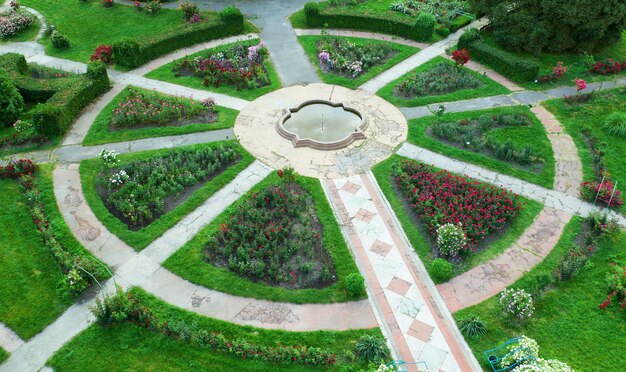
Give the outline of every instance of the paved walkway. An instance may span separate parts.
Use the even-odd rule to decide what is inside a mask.
[[[465,27],[459,31],[438,42],[431,45],[387,70],[360,86],[359,89],[365,90],[374,94],[383,87],[419,66],[427,62],[443,53],[457,41],[462,34]],[[478,28],[486,22],[482,19],[473,22],[465,28]]]
[[[371,175],[353,176],[345,179],[325,180],[323,184],[332,206],[366,281],[370,297],[379,316],[382,328],[393,348],[395,358],[409,362],[424,361],[430,371],[459,371],[480,370],[479,365],[467,347],[443,301],[403,233],[389,206],[383,202],[383,196],[377,188]]]
[[[462,174],[475,179],[493,184],[536,201],[540,202],[547,207],[571,214],[579,215],[584,217],[588,216],[591,212],[600,209],[591,204],[583,201],[576,197],[560,191],[547,189],[540,186],[505,175],[471,164],[436,153],[416,146],[408,143],[404,143],[397,153],[398,155],[417,160],[455,173]],[[622,227],[626,227],[626,218],[614,211],[609,211],[609,216],[617,218],[618,222]]]
[[[25,343],[12,329],[11,329],[2,323],[0,323],[0,348],[1,348],[8,352],[12,352]]]

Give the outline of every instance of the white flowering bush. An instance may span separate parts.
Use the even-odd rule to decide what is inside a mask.
[[[36,17],[32,14],[26,11],[16,9],[5,12],[0,13],[0,38],[4,38],[9,37],[15,35],[24,30],[36,22]]]
[[[522,289],[511,289],[507,288],[500,293],[500,304],[504,313],[518,319],[522,320],[531,317],[534,311],[534,303],[531,294]]]
[[[129,178],[129,176],[124,170],[120,170],[120,171],[112,175],[110,179],[110,183],[115,186],[120,186],[124,184]]]
[[[118,154],[117,152],[104,149],[102,149],[98,156],[103,162],[106,167],[110,168],[115,166],[119,163]]]
[[[539,345],[535,340],[523,335],[517,343],[511,344],[508,349],[510,353],[501,359],[501,367],[506,367],[516,365],[512,372],[569,372],[573,371],[568,365],[560,361],[553,359],[548,360],[539,358]]]
[[[513,369],[512,372],[571,372],[574,370],[566,364],[560,361],[553,359],[548,360],[540,358],[537,358],[535,361],[527,364],[522,364]]]
[[[447,223],[440,226],[437,230],[437,247],[441,255],[447,257],[457,257],[467,244],[468,240],[461,224],[455,225],[451,223]]]
[[[357,44],[343,38],[339,37],[324,35],[316,44],[318,61],[321,68],[324,72],[330,72],[352,78],[356,78],[374,66],[382,64],[394,51],[392,47],[383,43],[375,43]]]

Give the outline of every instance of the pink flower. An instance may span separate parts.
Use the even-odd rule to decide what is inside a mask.
[[[577,79],[575,80],[576,86],[576,88],[578,92],[579,92],[587,88],[587,83],[585,80],[581,79]]]

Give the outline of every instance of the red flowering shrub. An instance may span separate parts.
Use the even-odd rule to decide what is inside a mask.
[[[512,220],[517,216],[521,208],[521,203],[518,196],[500,188],[441,170],[425,164],[413,161],[402,161],[395,164],[393,170],[397,185],[404,194],[411,207],[415,211],[427,228],[432,237],[436,237],[436,233],[439,226],[449,223],[456,225],[461,224],[468,238],[468,246],[473,249],[479,242],[492,232],[500,231]]]
[[[5,166],[0,166],[0,177],[4,177],[13,178],[17,179],[23,176],[31,176],[38,170],[38,166],[29,159],[20,159],[18,160],[12,160]]]
[[[92,61],[96,61],[98,60],[108,64],[109,63],[111,62],[112,49],[112,45],[108,45],[100,44],[95,50],[95,52],[91,55],[90,60]]]
[[[622,69],[626,68],[626,60],[621,63],[613,59],[609,59],[604,61],[598,61],[591,67],[590,72],[602,75],[607,75],[619,73]]]
[[[605,299],[599,306],[600,309],[605,309],[615,300],[619,305],[620,310],[626,309],[626,267],[621,267],[612,262],[613,269],[612,272],[608,273],[606,278],[607,286],[607,292],[609,293]]]
[[[597,201],[609,207],[621,206],[623,203],[620,191],[614,190],[614,184],[609,180],[605,180],[601,184],[596,181],[580,183],[580,191],[581,197],[585,200],[592,202],[596,201],[596,194],[598,194]]]
[[[470,55],[469,51],[467,49],[463,48],[464,49],[459,49],[452,52],[452,58],[457,65],[462,66],[469,62],[471,58]]]

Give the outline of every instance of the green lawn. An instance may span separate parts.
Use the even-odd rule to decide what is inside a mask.
[[[437,119],[432,116],[411,120],[409,122],[408,142],[444,155],[478,165],[497,172],[510,175],[547,188],[551,189],[553,185],[555,172],[555,162],[552,147],[542,124],[526,106],[517,106],[477,111],[445,114],[440,120],[445,121],[454,121],[473,118],[487,114],[503,114],[524,113],[528,115],[533,125],[532,127],[517,127],[499,128],[488,131],[485,136],[504,142],[510,139],[520,148],[527,145],[532,147],[535,156],[545,159],[540,173],[525,169],[511,163],[499,160],[493,156],[459,148],[445,143],[427,133],[426,129]],[[528,141],[531,137],[533,141]]]
[[[0,364],[5,361],[5,360],[9,358],[10,354],[1,347],[0,348]]]
[[[97,145],[106,143],[127,141],[145,138],[158,137],[184,134],[229,128],[233,127],[238,111],[219,106],[215,106],[218,116],[218,121],[213,123],[205,124],[190,124],[182,126],[171,126],[149,127],[133,129],[124,129],[113,131],[110,130],[110,125],[112,112],[117,105],[124,100],[128,91],[128,86],[106,106],[100,113],[92,125],[83,142],[84,145]]]
[[[117,3],[111,8],[104,8],[99,0],[86,1],[60,0],[53,1],[47,0],[23,0],[21,4],[36,9],[44,15],[48,23],[55,26],[61,33],[69,39],[71,46],[68,50],[60,50],[53,48],[49,39],[45,38],[41,42],[46,48],[46,54],[78,61],[86,62],[99,44],[108,44],[128,38],[139,40],[147,39],[161,32],[167,32],[174,28],[185,26],[181,11],[163,8],[157,16],[150,16],[142,12],[137,12],[133,7]],[[216,13],[204,13],[204,19],[215,20],[220,16]]]
[[[583,177],[586,182],[595,179],[592,162],[590,149],[587,145],[581,130],[586,125],[590,127],[592,134],[607,144],[605,158],[612,182],[617,182],[618,190],[625,190],[626,184],[626,139],[608,134],[603,127],[604,120],[613,111],[626,111],[626,95],[620,88],[595,94],[592,101],[583,104],[569,105],[562,99],[546,101],[545,107],[553,112],[573,139],[578,149],[578,153],[583,165]],[[622,205],[621,213],[626,213],[626,205]]]
[[[244,201],[248,195],[244,196],[230,206],[209,225],[203,229],[200,233],[168,259],[163,266],[185,279],[208,288],[244,297],[249,297],[276,301],[298,303],[327,303],[354,300],[347,295],[344,280],[348,274],[358,271],[328,202],[323,191],[319,180],[311,178],[300,176],[297,181],[310,193],[313,198],[318,217],[323,226],[323,244],[332,257],[336,272],[337,282],[322,289],[305,289],[291,290],[253,282],[236,274],[225,268],[219,268],[205,261],[202,252],[206,242]],[[255,186],[248,194],[256,192],[269,185],[280,181],[276,173],[272,174]]]
[[[508,89],[487,77],[479,73],[463,68],[467,72],[483,83],[480,87],[472,89],[462,89],[447,94],[437,95],[429,95],[411,98],[406,98],[395,94],[394,90],[396,86],[413,74],[423,72],[433,68],[439,63],[444,62],[454,64],[453,62],[438,56],[410,72],[395,80],[379,90],[376,94],[397,106],[406,107],[413,107],[442,102],[449,102],[510,93]]]
[[[558,61],[564,62],[568,69],[561,79],[553,82],[538,84],[533,81],[526,82],[519,84],[525,88],[535,90],[544,90],[560,86],[574,86],[573,80],[578,79],[584,79],[589,82],[611,80],[617,77],[624,77],[626,74],[626,69],[618,74],[605,76],[597,74],[593,74],[589,72],[589,67],[584,63],[584,54],[572,53],[543,53],[538,56],[528,53],[513,53],[536,62],[540,65],[540,70],[539,75],[551,74]],[[611,58],[621,62],[626,60],[626,30],[625,30],[620,41],[593,53],[593,55],[596,61],[602,61]],[[504,49],[498,45],[490,34],[483,34],[483,38],[487,44],[502,49]]]
[[[176,76],[172,70],[176,63],[181,60],[187,58],[192,59],[199,56],[203,56],[210,52],[214,52],[230,48],[236,44],[253,45],[258,43],[260,39],[251,39],[244,42],[227,44],[214,48],[198,52],[164,65],[146,74],[146,77],[192,88],[219,93],[248,100],[252,100],[272,91],[279,89],[282,85],[273,65],[269,57],[265,63],[267,68],[270,85],[265,86],[254,89],[242,89],[240,90],[233,86],[224,84],[218,87],[212,86],[205,86],[201,78],[193,76]]]
[[[34,39],[37,35],[41,27],[41,23],[37,17],[35,23],[23,31],[15,35],[8,37],[0,38],[0,44],[30,41]]]
[[[416,228],[419,220],[415,213],[402,203],[405,198],[396,187],[391,175],[392,165],[403,158],[397,155],[393,156],[373,167],[372,171],[383,193],[388,200],[411,244],[424,264],[432,279],[437,282],[431,271],[433,259],[431,245],[425,229]],[[511,246],[533,222],[543,207],[540,203],[521,197],[521,200],[524,204],[518,216],[500,236],[486,244],[481,244],[477,250],[468,257],[459,265],[453,265],[454,277],[497,256]]]
[[[29,339],[42,330],[62,313],[71,305],[71,299],[58,295],[56,290],[57,282],[64,276],[60,267],[41,239],[33,224],[21,187],[14,180],[0,179],[0,188],[3,194],[2,211],[0,215],[0,263],[3,267],[0,271],[0,321],[10,327],[23,339]],[[46,213],[54,229],[55,234],[61,244],[70,251],[85,253],[85,250],[74,237],[65,224],[57,206],[52,183],[52,165],[42,165],[37,179]]]
[[[241,160],[198,189],[194,193],[172,210],[155,220],[149,225],[139,230],[134,231],[108,211],[103,201],[96,191],[96,177],[103,165],[101,159],[91,159],[83,161],[80,165],[81,183],[86,200],[93,212],[108,230],[130,246],[139,251],[144,248],[196,208],[212,195],[231,181],[255,159],[242,148],[238,146],[238,151],[243,156]],[[153,151],[148,151],[118,156],[123,164],[135,160],[149,158],[153,156],[165,154],[172,149],[164,149]],[[211,146],[218,146],[220,142],[184,147],[189,148]]]
[[[351,78],[332,73],[326,73],[321,70],[318,60],[318,51],[315,43],[324,36],[299,36],[298,39],[312,64],[314,65],[322,81],[326,83],[339,85],[354,89],[368,81],[379,74],[389,69],[395,65],[419,51],[418,48],[380,40],[350,37],[343,38],[357,45],[372,44],[387,44],[393,47],[394,51],[394,55],[383,64],[371,67],[368,71],[357,78]]]
[[[482,351],[496,347],[512,337],[523,335],[536,339],[540,347],[540,355],[547,359],[556,358],[570,365],[573,369],[581,371],[621,371],[626,363],[626,332],[624,312],[612,307],[602,310],[597,307],[606,297],[604,279],[610,268],[609,263],[614,259],[622,264],[626,263],[626,255],[622,248],[626,243],[626,233],[622,232],[617,241],[602,241],[591,259],[591,268],[585,270],[577,277],[567,282],[561,282],[548,292],[538,304],[530,321],[522,327],[515,327],[503,319],[497,296],[491,298],[478,305],[462,310],[454,314],[457,320],[475,314],[487,322],[487,333],[478,340],[467,340],[477,359],[487,368],[486,361]],[[510,287],[528,288],[533,286],[538,276],[552,273],[580,230],[580,218],[576,217],[567,226],[558,244],[543,261]]]
[[[202,348],[193,342],[174,339],[138,326],[133,323],[124,322],[110,327],[104,327],[94,324],[74,338],[54,355],[47,363],[57,371],[183,371],[255,371],[282,370],[290,371],[317,370],[296,365],[270,365],[259,361],[243,360],[229,354]],[[242,326],[198,315],[165,303],[139,289],[132,289],[141,299],[143,303],[149,306],[160,319],[171,319],[182,320],[190,324],[195,322],[200,328],[221,333],[228,338],[239,339],[265,346],[296,345],[319,347],[334,353],[338,357],[337,366],[329,370],[340,370],[342,366],[352,366],[356,370],[362,370],[366,367],[346,358],[346,352],[352,352],[356,341],[363,335],[383,336],[378,328],[343,331],[292,332]],[[94,350],[97,350],[97,358],[94,358]]]

